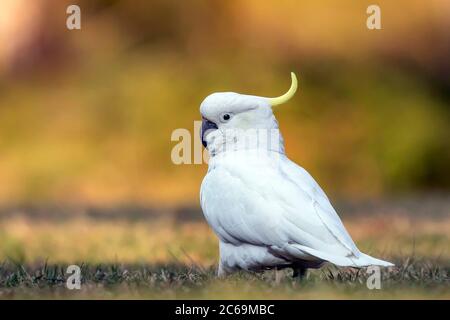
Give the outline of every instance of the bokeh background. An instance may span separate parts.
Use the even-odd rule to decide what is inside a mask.
[[[419,1],[380,1],[382,30],[368,30],[366,9],[372,1],[272,1],[238,0],[233,1],[117,0],[1,0],[0,8],[0,258],[31,263],[48,259],[53,262],[162,262],[174,259],[187,263],[214,264],[217,258],[216,240],[202,220],[198,202],[199,187],[208,165],[174,165],[171,160],[171,132],[178,128],[190,129],[193,139],[199,139],[192,121],[201,119],[197,108],[205,96],[216,91],[231,91],[266,96],[277,96],[289,88],[289,71],[295,71],[299,78],[299,91],[295,98],[275,111],[285,137],[288,156],[304,167],[315,177],[337,206],[346,224],[363,250],[394,257],[412,253],[449,260],[450,116],[450,2],[445,0]],[[70,31],[66,28],[66,7],[71,4],[80,5],[82,29]]]

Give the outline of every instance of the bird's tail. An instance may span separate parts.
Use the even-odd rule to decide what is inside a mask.
[[[388,267],[390,266],[394,266],[394,264],[390,262],[379,259],[373,257],[368,255],[361,252],[360,255],[356,261],[357,262],[359,266],[363,267],[372,265]]]
[[[305,254],[326,261],[330,262],[338,266],[363,267],[372,266],[372,265],[388,267],[395,265],[390,262],[375,258],[361,252],[356,256],[339,256],[331,254],[330,253],[317,250],[304,246],[296,244],[292,244],[286,248],[290,255],[297,256],[295,255],[301,256],[304,260]]]

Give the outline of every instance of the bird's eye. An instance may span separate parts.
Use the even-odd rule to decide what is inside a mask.
[[[225,122],[231,119],[231,114],[227,113],[221,115],[221,120]]]

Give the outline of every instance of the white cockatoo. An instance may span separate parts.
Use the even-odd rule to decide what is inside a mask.
[[[207,221],[219,238],[220,258],[218,275],[223,276],[238,270],[251,270],[255,271],[273,268],[293,268],[295,276],[303,276],[307,268],[319,268],[325,261],[339,266],[362,267],[371,265],[386,266],[393,266],[392,263],[377,259],[359,251],[324,192],[308,172],[293,162],[285,155],[284,144],[272,107],[288,101],[297,90],[297,80],[295,74],[291,72],[292,82],[291,87],[286,94],[276,98],[270,98],[227,92],[214,93],[205,98],[200,107],[202,118],[201,138],[210,155],[208,172],[201,185],[200,198],[202,210]]]

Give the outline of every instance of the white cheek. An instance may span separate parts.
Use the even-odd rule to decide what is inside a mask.
[[[249,115],[245,114],[242,114],[237,117],[234,118],[233,125],[235,127],[243,129],[248,129],[252,128],[253,121]]]

